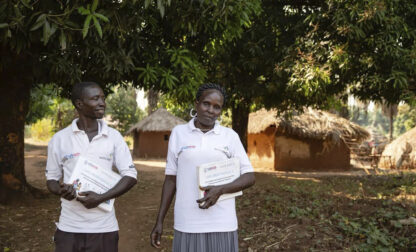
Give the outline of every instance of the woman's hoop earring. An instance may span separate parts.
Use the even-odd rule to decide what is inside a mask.
[[[194,111],[193,107],[190,111],[190,115],[193,119],[194,118],[197,116],[197,112],[195,111]]]

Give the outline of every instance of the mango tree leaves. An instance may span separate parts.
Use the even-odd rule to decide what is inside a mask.
[[[416,45],[415,41],[416,35],[416,3],[412,1],[381,1],[377,0],[369,1],[358,0],[354,1],[337,1],[327,0],[322,6],[320,12],[312,13],[307,20],[311,27],[310,32],[302,42],[301,50],[315,60],[316,64],[328,68],[328,75],[334,84],[342,86],[353,94],[365,100],[386,101],[393,104],[403,101],[409,101],[415,97],[416,89],[415,79],[416,75],[415,61]],[[325,45],[319,45],[325,41],[329,42]],[[317,51],[318,46],[321,50]]]
[[[214,0],[199,2],[161,0],[112,2],[95,0],[89,3],[74,1],[67,2],[47,1],[38,2],[0,1],[0,35],[2,44],[9,48],[11,53],[27,52],[32,51],[31,55],[33,62],[35,82],[51,82],[63,87],[63,94],[68,93],[72,84],[83,79],[93,79],[107,86],[129,82],[134,86],[152,87],[163,92],[172,92],[176,95],[192,95],[192,90],[207,77],[199,56],[211,41],[236,36],[243,26],[249,23],[249,16],[254,12],[259,1],[238,1],[231,3],[225,0]],[[151,74],[147,65],[152,66],[155,72]],[[2,57],[0,64],[6,64],[6,58]]]

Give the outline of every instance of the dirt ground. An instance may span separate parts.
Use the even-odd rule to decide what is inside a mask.
[[[156,217],[164,175],[164,161],[158,160],[136,160],[135,164],[139,175],[139,183],[130,191],[116,200],[115,206],[120,228],[120,235],[119,248],[121,252],[140,251],[158,251],[149,245],[149,236]],[[0,248],[4,251],[53,251],[53,243],[52,238],[59,215],[60,203],[58,197],[49,194],[44,199],[35,199],[29,195],[13,200],[6,205],[0,205]],[[33,144],[26,144],[25,162],[26,174],[29,183],[38,188],[46,190],[44,173],[47,152],[46,145],[37,145]],[[312,179],[319,176],[333,174],[332,172],[326,173],[298,173],[276,172],[256,172],[256,187],[260,188],[270,182],[270,178],[277,177],[307,179]],[[162,242],[163,248],[159,251],[170,251],[173,234],[173,217],[172,206],[165,220]],[[368,174],[362,168],[334,174],[348,176],[353,175]],[[247,251],[247,247],[242,247],[241,251]],[[243,235],[241,230],[240,235],[241,240]]]
[[[149,244],[149,236],[157,213],[160,195],[164,177],[164,162],[156,160],[147,160],[145,161],[134,161],[139,175],[139,182],[132,190],[116,200],[115,205],[117,218],[119,222],[120,232],[119,248],[121,252],[136,251],[153,251]],[[16,199],[5,205],[0,205],[0,249],[15,251],[53,251],[53,244],[52,237],[59,217],[60,203],[59,198],[49,194],[45,199],[35,199],[29,195],[21,199]],[[47,151],[47,145],[26,144],[25,158],[26,176],[29,184],[46,191],[44,170],[46,165]],[[173,233],[172,224],[172,210],[166,218],[163,242],[164,248],[160,251],[169,251]]]

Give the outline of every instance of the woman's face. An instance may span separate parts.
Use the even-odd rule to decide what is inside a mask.
[[[206,127],[211,127],[215,124],[215,120],[220,116],[224,100],[222,94],[218,90],[214,89],[208,89],[201,94],[200,100],[196,102],[195,107],[196,107],[197,115],[196,119],[201,126]]]

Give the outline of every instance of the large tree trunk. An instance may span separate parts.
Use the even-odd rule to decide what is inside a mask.
[[[250,109],[249,108],[250,104],[246,102],[239,102],[238,104],[234,104],[232,107],[232,128],[237,132],[244,147],[247,152],[247,131],[249,115]]]
[[[24,163],[24,133],[25,117],[28,111],[28,107],[30,99],[31,79],[25,76],[31,76],[31,72],[25,72],[23,65],[18,66],[18,64],[14,65],[11,63],[0,70],[0,116],[1,120],[0,131],[0,203],[12,197],[13,192],[32,191],[33,187],[27,184],[25,176]]]
[[[394,117],[397,115],[398,111],[398,105],[396,104],[390,104],[386,102],[385,102],[381,104],[381,106],[383,114],[389,118],[389,141],[391,142],[393,139],[394,127],[393,123],[394,121]]]
[[[157,109],[157,104],[159,100],[159,93],[158,91],[153,89],[154,88],[150,88],[147,92],[148,105],[147,110],[148,115],[149,115]]]
[[[389,121],[389,141],[392,142],[393,140],[393,133],[394,129],[393,122],[393,115],[394,113],[393,106],[390,106]]]

